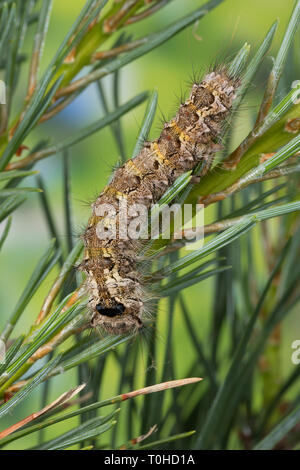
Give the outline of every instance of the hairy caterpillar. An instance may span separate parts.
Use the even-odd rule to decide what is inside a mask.
[[[83,236],[85,248],[84,258],[80,267],[87,275],[86,285],[90,296],[89,306],[93,312],[91,323],[92,327],[98,325],[108,333],[117,334],[137,330],[143,326],[143,315],[145,311],[145,292],[141,283],[141,275],[138,269],[138,260],[135,240],[123,240],[117,234],[116,238],[99,239],[96,228],[101,218],[98,210],[101,205],[108,204],[114,207],[116,220],[119,220],[119,200],[123,198],[130,204],[143,204],[149,209],[152,204],[156,203],[174,182],[176,178],[185,172],[194,169],[199,162],[203,162],[208,170],[216,151],[220,149],[220,139],[224,122],[231,110],[239,83],[237,78],[231,76],[224,67],[207,74],[199,84],[194,84],[189,98],[180,107],[175,118],[164,124],[160,137],[152,142],[145,142],[143,149],[136,157],[128,161],[116,171],[110,183],[92,205],[93,212]]]

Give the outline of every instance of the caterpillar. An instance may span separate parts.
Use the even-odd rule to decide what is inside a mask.
[[[98,326],[109,334],[120,334],[138,331],[143,325],[147,299],[139,270],[136,241],[131,239],[124,239],[119,236],[100,240],[97,234],[97,225],[103,218],[99,213],[99,208],[105,204],[115,209],[114,216],[117,226],[120,221],[119,204],[120,200],[126,200],[127,204],[144,204],[148,209],[156,203],[180,175],[195,168],[199,163],[203,163],[207,171],[211,164],[215,154],[220,148],[220,140],[225,121],[232,108],[233,101],[240,83],[238,78],[230,75],[225,66],[206,74],[200,83],[194,83],[189,98],[180,107],[175,117],[164,125],[160,136],[152,142],[145,142],[141,152],[135,157],[116,170],[110,182],[92,205],[92,215],[83,236],[85,249],[82,263],[79,268],[86,273],[86,284],[90,299],[88,304],[92,311],[91,327]]]

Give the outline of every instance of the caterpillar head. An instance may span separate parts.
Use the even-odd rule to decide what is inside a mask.
[[[136,314],[126,313],[126,307],[121,303],[115,303],[115,306],[107,307],[105,304],[99,303],[96,306],[96,312],[94,312],[91,323],[92,326],[100,326],[100,328],[111,334],[123,334],[129,332],[134,332],[140,329],[144,325],[140,319]]]
[[[93,313],[91,323],[92,327],[98,326],[105,331],[111,334],[121,334],[138,331],[143,325],[141,318],[143,309],[143,303],[138,292],[138,283],[128,278],[102,277],[100,282],[96,280],[92,271],[88,273],[87,283],[91,298],[89,302],[89,306]]]

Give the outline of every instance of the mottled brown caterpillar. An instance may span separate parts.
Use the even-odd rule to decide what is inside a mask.
[[[145,292],[141,283],[135,241],[122,239],[118,236],[114,239],[98,239],[96,228],[100,218],[97,209],[104,204],[111,204],[116,210],[116,220],[119,218],[119,200],[125,198],[128,204],[142,204],[149,208],[156,203],[180,175],[195,168],[202,161],[207,169],[211,166],[214,155],[220,148],[220,140],[225,120],[230,113],[239,83],[239,79],[230,76],[225,67],[207,74],[199,84],[194,83],[189,99],[182,103],[175,118],[164,124],[160,137],[152,142],[145,142],[143,149],[136,157],[128,161],[116,171],[110,183],[92,205],[93,213],[83,236],[85,247],[84,258],[80,267],[87,275],[86,283],[90,297],[89,306],[92,310],[91,326],[98,325],[108,333],[119,334],[140,329],[143,325],[143,318],[145,310]]]

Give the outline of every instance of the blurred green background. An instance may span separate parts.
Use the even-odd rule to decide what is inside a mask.
[[[163,116],[170,118],[176,109],[181,91],[188,91],[193,71],[205,72],[212,64],[230,59],[246,41],[254,52],[275,19],[279,18],[279,27],[271,50],[250,88],[247,98],[239,114],[233,142],[237,143],[246,135],[255,116],[255,110],[263,91],[271,61],[271,54],[276,52],[294,4],[294,0],[227,0],[192,27],[188,28],[166,43],[123,69],[120,78],[122,103],[141,91],[157,89],[159,97],[159,110],[150,137],[158,136]],[[12,231],[1,254],[1,281],[0,290],[2,311],[0,318],[0,328],[4,325],[35,265],[49,242],[49,237],[38,194],[32,194],[16,212],[13,218]],[[80,234],[90,214],[89,204],[102,189],[119,157],[110,129],[106,128],[71,149],[71,188],[75,237]],[[103,115],[96,88],[93,84],[68,108],[52,120],[40,126],[26,143],[30,149],[41,137],[55,141],[74,134],[79,129]],[[42,64],[43,68],[48,64],[68,29],[84,4],[84,0],[55,0]],[[63,224],[62,191],[62,167],[61,154],[38,163],[35,168],[40,170],[46,184],[47,192],[60,236],[66,241]],[[137,37],[160,29],[204,3],[202,0],[175,0],[151,18],[126,29]],[[205,338],[212,299],[212,280],[207,280],[185,291],[185,297],[193,316],[200,337]],[[194,350],[189,344],[188,335],[181,327],[181,318],[175,310],[176,370],[176,378],[185,378],[194,359]],[[145,108],[144,104],[121,119],[126,142],[126,153],[129,158],[133,149]],[[56,275],[54,269],[27,309],[27,313],[19,323],[16,332],[26,331],[31,319],[35,318],[41,306],[43,299]],[[290,360],[290,344],[295,339],[294,326],[297,319],[291,315],[285,323],[284,336],[286,359],[283,364],[287,369],[293,367]],[[51,398],[55,398],[76,383],[75,373],[68,373],[63,378],[57,377],[51,386]],[[110,378],[100,392],[102,398],[115,395],[116,382],[119,372],[112,358],[106,371]],[[159,338],[158,347],[163,351],[167,317],[165,301],[161,301],[158,326]],[[39,409],[39,397],[36,393],[36,403],[20,410],[6,421],[11,424],[28,413]],[[27,85],[27,76],[25,72],[18,93],[21,104]],[[108,76],[104,81],[105,89],[110,97],[112,81]],[[215,208],[205,211],[206,223],[210,222]],[[141,349],[141,372],[146,362],[145,352]],[[24,185],[31,186],[32,179],[27,178]],[[258,246],[257,263],[260,262],[261,253]],[[154,366],[161,370],[162,364],[158,363]],[[27,41],[28,51],[33,46]],[[265,273],[261,267],[261,278]],[[123,443],[121,433],[118,440]],[[52,429],[46,432],[51,436]],[[15,103],[16,112],[19,106]]]

